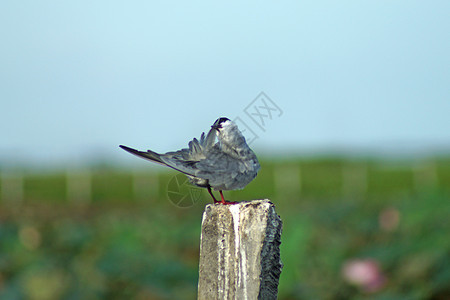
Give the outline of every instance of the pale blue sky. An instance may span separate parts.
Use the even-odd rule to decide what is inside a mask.
[[[80,161],[99,155],[128,162],[129,157],[116,146],[121,144],[163,152],[184,147],[189,139],[208,129],[216,118],[241,116],[260,137],[252,145],[259,152],[331,150],[342,149],[351,152],[362,150],[379,151],[421,151],[450,149],[450,1],[299,1],[269,2],[125,1],[7,1],[0,6],[0,105],[1,117],[0,162],[20,160],[33,163]],[[268,122],[264,133],[248,120],[243,110],[263,90],[283,111],[283,115]]]

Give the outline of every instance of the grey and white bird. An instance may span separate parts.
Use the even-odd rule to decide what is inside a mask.
[[[178,151],[159,154],[151,150],[145,151],[140,151],[121,145],[121,148],[137,156],[171,168],[183,173],[187,176],[192,184],[200,187],[207,188],[215,203],[228,204],[234,203],[225,200],[222,191],[225,190],[231,190],[242,189],[255,178],[260,167],[257,157],[247,144],[245,139],[235,123],[227,118],[223,117],[215,121],[207,135],[203,132],[199,140],[195,138],[188,144],[189,148],[185,148]],[[213,194],[211,189],[218,190],[221,196],[221,201],[217,201]]]

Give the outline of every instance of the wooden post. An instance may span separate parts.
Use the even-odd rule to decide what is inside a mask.
[[[282,221],[275,211],[274,206],[269,200],[256,200],[249,202],[243,202],[232,205],[211,204],[206,206],[203,216],[201,235],[198,295],[198,300],[227,299],[277,299],[279,277],[283,266],[280,257],[279,246],[281,242]]]

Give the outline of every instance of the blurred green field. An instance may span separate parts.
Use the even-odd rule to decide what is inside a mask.
[[[211,202],[208,192],[184,186],[180,194],[194,192],[196,197],[170,201],[168,194],[176,172],[155,173],[153,168],[134,170],[104,166],[81,170],[55,171],[3,170],[0,185],[0,299],[196,299],[201,216],[205,205]],[[436,158],[417,161],[404,161],[366,159],[318,158],[290,160],[263,160],[259,176],[242,191],[224,192],[226,198],[235,201],[270,198],[283,221],[281,253],[284,267],[280,280],[279,299],[450,299],[450,158]],[[349,274],[355,263],[375,278],[372,283],[354,281]]]

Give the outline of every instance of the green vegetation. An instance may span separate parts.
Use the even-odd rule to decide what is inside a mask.
[[[245,190],[223,193],[230,200],[272,199],[283,221],[282,258],[285,265],[280,280],[280,299],[450,299],[450,160],[438,159],[422,162],[407,162],[330,159],[315,160],[263,161],[260,174]],[[155,173],[110,168],[92,170],[82,173],[48,172],[44,173],[26,172],[4,175],[1,180],[0,223],[0,299],[196,299],[200,227],[203,207],[212,201],[205,190],[193,198],[195,203],[184,202],[177,207],[168,199],[168,184],[176,173]],[[372,282],[358,282],[350,278],[355,263],[374,278]],[[182,193],[189,193],[189,188],[183,187]]]

